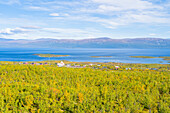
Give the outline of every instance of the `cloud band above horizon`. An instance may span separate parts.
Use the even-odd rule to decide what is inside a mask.
[[[25,1],[17,0],[0,0],[0,17],[0,38],[23,39],[51,38],[55,38],[59,39],[66,38],[80,39],[87,38],[103,37],[120,38],[156,37],[163,38],[170,38],[170,1],[166,0],[85,0],[68,0],[23,0]]]

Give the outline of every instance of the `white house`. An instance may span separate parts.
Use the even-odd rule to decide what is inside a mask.
[[[120,68],[118,67],[120,66],[115,66],[116,69]]]
[[[93,66],[93,64],[89,64],[89,66]]]
[[[71,67],[71,64],[67,64],[66,67]]]
[[[59,62],[61,63],[57,63],[58,68],[59,67],[63,67],[65,65],[63,61]]]

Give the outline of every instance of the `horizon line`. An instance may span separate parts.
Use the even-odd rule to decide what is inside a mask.
[[[86,40],[91,39],[115,39],[119,40],[124,39],[170,39],[170,38],[165,38],[151,37],[145,37],[131,38],[116,38],[104,37],[100,37],[96,38],[95,37],[91,38],[84,38],[80,39],[68,38],[62,38],[64,39],[60,38],[41,38],[29,39],[19,38],[21,39],[7,38],[0,38],[1,39],[14,40],[33,40],[46,39],[51,39],[56,40],[54,39],[59,40],[84,40],[88,39]]]

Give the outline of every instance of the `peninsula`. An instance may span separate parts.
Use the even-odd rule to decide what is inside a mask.
[[[41,57],[65,57],[70,55],[61,55],[49,54],[33,54],[38,56]]]
[[[132,58],[163,58],[163,60],[170,60],[170,57],[168,56],[161,56],[157,57],[149,56],[129,56]]]
[[[111,56],[89,56],[95,58],[106,57],[113,57]]]

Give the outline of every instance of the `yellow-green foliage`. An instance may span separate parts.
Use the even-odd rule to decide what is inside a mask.
[[[87,68],[64,68],[66,67],[59,68],[54,65],[38,65],[40,66],[32,65],[0,65],[0,112],[11,113],[18,113],[16,112],[27,113],[31,112],[34,113],[47,113],[51,112],[56,113],[69,112],[78,113],[91,113],[89,112],[102,113],[106,112],[115,113],[150,113],[168,113],[170,110],[169,106],[170,104],[169,89],[170,89],[169,85],[170,75],[169,71],[163,71],[137,70],[125,71],[127,70],[117,71],[106,71],[98,70]]]

